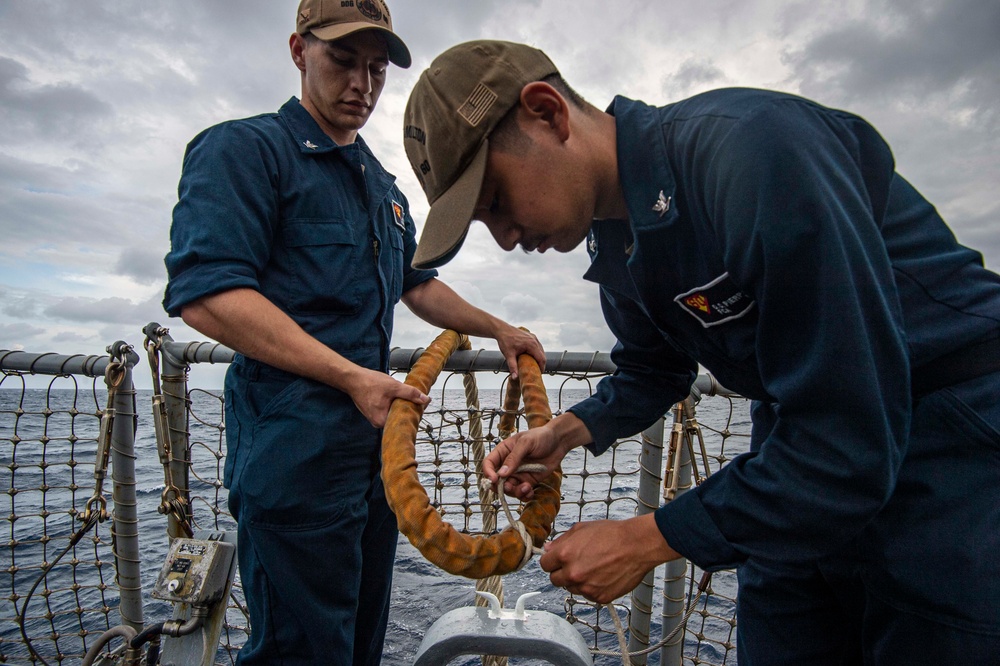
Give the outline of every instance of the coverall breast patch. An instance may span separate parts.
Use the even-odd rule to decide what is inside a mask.
[[[391,204],[393,211],[395,224],[401,229],[405,231],[405,226],[404,211],[402,205],[394,200],[391,200]]]
[[[678,295],[674,299],[685,311],[693,316],[706,328],[739,318],[748,313],[754,306],[755,302],[749,295],[743,292],[730,280],[727,272],[708,283]]]

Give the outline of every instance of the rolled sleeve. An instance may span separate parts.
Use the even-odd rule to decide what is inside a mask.
[[[701,502],[699,494],[695,492],[686,492],[656,510],[654,516],[658,527],[668,544],[687,559],[697,563],[712,563],[704,566],[706,570],[711,571],[735,567],[745,560],[745,556],[732,546]]]
[[[270,255],[270,246],[278,220],[278,198],[276,192],[276,160],[265,139],[252,129],[236,123],[227,123],[206,130],[191,142],[186,151],[171,228],[171,249],[165,260],[169,278],[163,304],[169,316],[178,316],[184,306],[206,296],[238,288],[260,289],[259,276]]]
[[[607,405],[599,397],[591,397],[571,407],[566,411],[575,415],[583,422],[594,441],[588,448],[597,456],[607,450],[617,438],[617,430],[615,426],[615,421]]]

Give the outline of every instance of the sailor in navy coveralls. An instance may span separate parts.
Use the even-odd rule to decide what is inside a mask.
[[[463,191],[470,213],[430,214],[413,262],[419,269],[439,266],[457,253],[471,218],[483,221],[503,248],[569,251],[584,241],[593,263],[584,278],[598,284],[605,318],[618,341],[612,353],[618,371],[598,385],[594,395],[543,427],[517,435],[496,446],[483,470],[515,496],[528,497],[541,475],[511,472],[527,461],[553,467],[576,445],[601,453],[618,438],[638,433],[687,395],[700,362],[726,386],[752,399],[752,448],[701,485],[645,517],[579,524],[549,545],[540,562],[555,584],[605,603],[630,591],[650,568],[681,555],[708,570],[738,567],[740,664],[835,664],[1000,663],[1000,277],[984,268],[980,254],[959,244],[935,210],[895,169],[889,146],[864,119],[793,95],[750,89],[717,90],[660,108],[619,97],[603,113],[576,96],[542,52],[522,45],[485,41],[459,45],[437,57],[411,94],[406,121],[426,133],[426,148],[404,140],[412,164]],[[482,106],[486,88],[494,97],[472,132],[461,101]],[[443,141],[447,135],[462,135],[467,146]]]
[[[172,248],[166,259],[170,279],[163,302],[168,313],[239,352],[227,373],[225,393],[227,449],[224,478],[231,510],[238,523],[240,573],[252,631],[237,660],[241,665],[379,664],[387,621],[397,529],[379,477],[381,429],[393,398],[426,403],[429,397],[387,375],[394,306],[400,301],[432,325],[495,338],[515,370],[517,353],[530,352],[544,364],[544,354],[535,338],[466,303],[430,271],[409,267],[417,241],[406,199],[359,135],[382,90],[389,61],[408,67],[410,54],[392,30],[384,4],[373,2],[341,4],[338,0],[303,0],[299,7],[297,32],[289,38],[292,58],[302,74],[302,100],[291,98],[278,112],[220,124],[199,134],[187,148],[171,232]]]

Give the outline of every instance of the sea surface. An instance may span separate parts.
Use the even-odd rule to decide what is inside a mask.
[[[67,513],[73,504],[82,509],[93,492],[93,464],[99,421],[96,411],[105,405],[106,391],[85,385],[77,392],[56,381],[51,389],[22,389],[8,379],[0,385],[0,489],[6,492],[9,538],[0,569],[8,571],[0,592],[0,663],[29,663],[14,618],[27,591],[39,576],[38,562],[51,560],[66,544],[65,536],[80,527]],[[388,666],[410,665],[427,628],[446,611],[475,604],[474,582],[444,572],[428,561],[401,535],[394,577],[391,609],[383,662]],[[597,458],[576,451],[567,457],[563,505],[556,527],[559,533],[580,519],[604,518],[623,519],[635,515],[640,443],[638,438],[623,443],[618,450]],[[170,605],[148,596],[167,552],[166,521],[156,510],[164,487],[164,472],[158,458],[151,413],[152,392],[139,390],[136,396],[136,484],[145,622],[150,623],[170,617]],[[230,518],[212,513],[212,503],[225,507],[225,492],[215,481],[221,473],[224,452],[219,392],[193,390],[190,428],[196,472],[191,478],[195,516],[202,528],[235,529]],[[68,592],[55,592],[45,599],[38,591],[31,601],[29,631],[43,655],[52,654],[51,624],[42,617],[47,603],[61,638],[60,648],[67,651],[78,649],[79,617],[66,610],[67,606],[117,605],[113,568],[105,561],[102,574],[109,590],[83,589],[70,601],[60,600]],[[583,623],[596,621],[593,609],[568,601],[565,591],[553,587],[535,561],[504,579],[505,606],[511,608],[522,593],[542,592],[527,603],[528,608],[565,615],[568,607]],[[748,433],[749,425],[745,400],[733,403],[723,398],[704,398],[697,409],[710,453],[717,453],[721,440],[712,430]],[[73,566],[68,555],[49,573],[43,589],[66,590],[97,570],[82,563]],[[432,394],[431,417],[437,409],[451,418],[464,415],[465,397],[458,382]],[[587,388],[549,389],[551,409],[557,413],[590,394]],[[458,438],[418,457],[459,458],[466,454]],[[486,409],[500,408],[500,389],[480,390],[480,404]],[[726,456],[730,458],[746,446],[746,438],[728,439]],[[605,649],[617,649],[615,636],[603,633],[598,643]],[[660,635],[658,610],[655,606],[651,632],[654,641]],[[723,597],[736,596],[731,582],[721,580]],[[97,528],[104,543],[112,541],[107,523]],[[240,612],[230,610],[230,622],[246,625]],[[701,648],[701,659],[713,661],[710,646]],[[451,482],[445,477],[441,497],[447,499]],[[243,642],[238,630],[229,634],[233,645]],[[77,548],[87,561],[87,538]],[[478,658],[471,657],[453,664],[479,664]],[[54,538],[51,544],[39,543],[43,533]],[[486,421],[485,429],[496,433],[495,421]],[[230,663],[229,656],[220,650],[219,663]],[[613,626],[604,610],[600,625]],[[111,504],[110,478],[103,489]],[[112,610],[108,621],[116,625],[118,618]],[[595,634],[585,631],[585,638],[593,644]],[[588,476],[568,474],[585,468]],[[596,663],[617,663],[612,657]],[[521,659],[511,663],[528,664],[533,661]],[[648,663],[659,663],[654,653]],[[721,664],[723,653],[714,656]],[[72,457],[77,464],[65,464]]]

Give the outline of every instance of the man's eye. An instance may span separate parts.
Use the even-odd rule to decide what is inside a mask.
[[[371,70],[372,75],[381,77],[385,75],[387,68],[384,66],[379,66],[375,67],[372,67]]]

